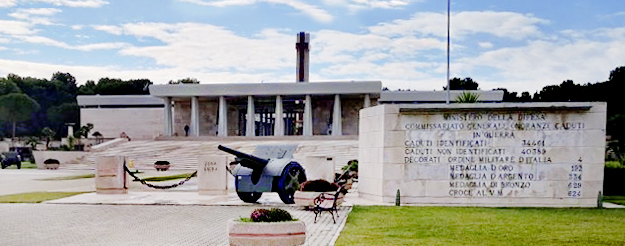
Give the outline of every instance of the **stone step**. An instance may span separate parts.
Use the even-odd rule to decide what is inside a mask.
[[[217,146],[223,143],[218,141],[145,141],[129,141],[99,152],[94,152],[83,158],[81,161],[82,166],[92,169],[98,156],[124,156],[133,161],[136,169],[152,169],[154,161],[161,160],[169,161],[172,169],[197,169],[197,156],[204,155],[228,155],[228,154],[218,150]],[[279,141],[275,140],[267,141],[255,141],[230,141],[224,144],[228,147],[247,153],[252,153],[257,145],[286,144],[297,144],[297,148],[294,154],[294,159],[303,162],[306,156],[330,156],[335,158],[335,168],[337,173],[341,173],[341,168],[346,165],[350,160],[357,159],[358,153],[358,140],[307,140]]]

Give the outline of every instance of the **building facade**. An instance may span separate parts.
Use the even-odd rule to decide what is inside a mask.
[[[399,103],[443,103],[446,99],[446,91],[383,91],[381,81],[355,81],[351,82],[257,83],[185,84],[150,85],[150,95],[104,96],[79,96],[78,101],[81,111],[81,122],[94,124],[94,132],[98,131],[106,137],[115,137],[124,132],[134,139],[151,139],[157,136],[173,137],[178,136],[203,137],[260,136],[329,136],[358,135],[359,125],[359,110],[380,104]],[[503,98],[503,91],[470,91],[478,95],[481,102],[500,102]],[[458,97],[464,91],[450,91],[451,99]]]

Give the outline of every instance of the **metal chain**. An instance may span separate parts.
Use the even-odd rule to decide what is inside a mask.
[[[134,175],[127,167],[124,161],[124,169],[130,176],[134,178],[133,182],[134,181],[138,181],[142,184],[152,188],[159,189],[167,189],[174,188],[183,184],[191,179],[191,178],[196,176],[197,172],[198,171],[196,171],[189,176],[184,180],[176,184],[161,186],[150,184]]]

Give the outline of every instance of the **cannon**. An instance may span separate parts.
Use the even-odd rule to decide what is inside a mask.
[[[217,149],[236,156],[235,161],[229,164],[236,165],[230,169],[230,173],[235,177],[235,185],[237,194],[242,201],[250,203],[256,202],[261,196],[263,192],[277,192],[280,198],[284,203],[289,204],[294,203],[293,194],[299,189],[299,185],[306,181],[305,169],[298,163],[292,160],[292,154],[297,146],[291,145],[257,146],[254,155],[244,153],[219,145]]]

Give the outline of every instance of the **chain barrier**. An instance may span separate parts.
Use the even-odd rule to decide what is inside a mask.
[[[176,184],[161,186],[148,183],[144,180],[141,179],[136,176],[129,170],[124,161],[124,169],[130,176],[134,178],[133,182],[134,181],[137,181],[146,186],[157,189],[167,189],[174,188],[178,186],[182,185],[189,180],[197,175],[197,171],[196,171],[182,181]]]

